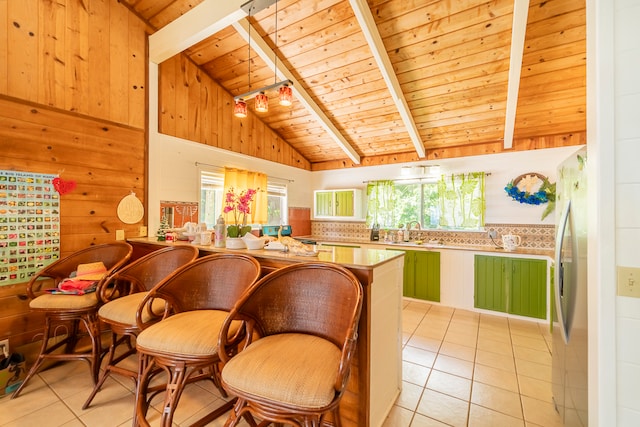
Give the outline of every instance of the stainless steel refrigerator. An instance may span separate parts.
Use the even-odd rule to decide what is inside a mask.
[[[552,389],[555,406],[566,426],[588,426],[588,352],[587,285],[587,159],[586,148],[582,148],[572,155],[559,165],[556,186],[556,239],[554,273],[553,321],[552,330]]]

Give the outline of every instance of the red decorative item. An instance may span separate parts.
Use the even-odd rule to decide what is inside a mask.
[[[67,194],[72,191],[76,188],[76,182],[72,180],[66,181],[56,176],[52,181],[54,187],[57,192],[61,195]]]

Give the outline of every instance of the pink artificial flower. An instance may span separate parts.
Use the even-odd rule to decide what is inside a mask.
[[[246,216],[251,213],[251,204],[255,195],[258,190],[250,189],[245,190],[239,194],[236,194],[233,188],[230,188],[225,196],[225,205],[222,212],[226,213],[233,212],[234,218],[234,222],[231,226],[239,227],[246,224]],[[242,214],[242,220],[240,220],[240,214]]]

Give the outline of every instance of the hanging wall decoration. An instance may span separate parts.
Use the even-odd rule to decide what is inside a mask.
[[[57,192],[62,195],[72,192],[77,186],[76,181],[72,180],[64,180],[59,177],[55,177],[52,181],[54,187]]]
[[[27,282],[37,270],[60,258],[60,197],[54,183],[55,175],[0,170],[0,286]]]
[[[132,192],[123,198],[119,203],[117,209],[117,213],[118,217],[123,223],[128,224],[135,224],[142,220],[144,213],[144,207],[142,203],[136,196],[134,192]]]
[[[547,177],[541,174],[533,172],[530,172],[519,176],[507,184],[505,188],[506,193],[514,200],[524,204],[537,205],[548,203],[547,207],[542,215],[542,219],[549,215],[555,208],[555,202],[556,184],[549,181]]]

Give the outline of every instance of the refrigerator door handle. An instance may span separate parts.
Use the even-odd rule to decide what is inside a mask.
[[[569,335],[567,317],[563,303],[564,291],[564,268],[562,254],[565,234],[569,220],[571,206],[571,202],[569,200],[562,214],[561,219],[558,225],[558,232],[556,237],[555,254],[555,261],[556,265],[555,274],[555,282],[556,286],[554,286],[555,294],[556,315],[560,328],[562,337],[564,342],[568,344]]]

